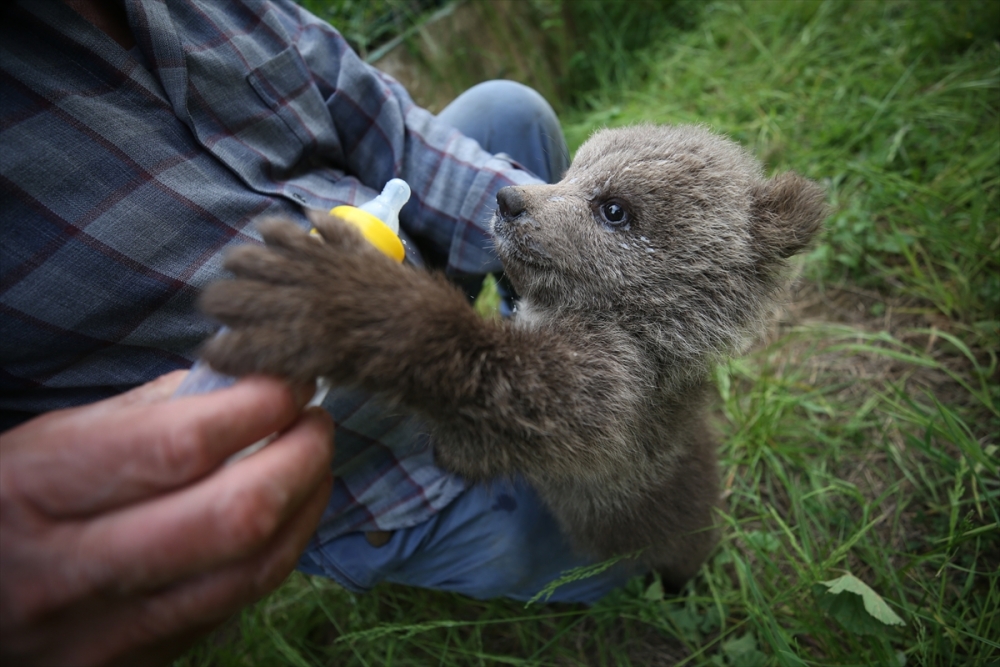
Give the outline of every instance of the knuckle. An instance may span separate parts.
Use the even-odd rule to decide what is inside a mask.
[[[172,478],[185,481],[201,475],[213,465],[210,454],[210,443],[206,425],[201,423],[181,423],[173,424],[166,432],[166,437],[162,438],[155,450],[156,464],[160,470],[165,472]]]
[[[252,585],[254,597],[259,598],[278,588],[287,577],[294,567],[297,560],[297,554],[287,549],[281,549],[279,553],[268,559],[255,573]]]
[[[295,415],[299,411],[300,407],[299,399],[290,383],[286,381],[284,381],[277,385],[273,394],[268,402],[277,415],[282,417]],[[301,390],[311,397],[310,388]]]
[[[217,506],[217,521],[221,535],[230,544],[233,551],[238,554],[248,554],[257,550],[266,543],[277,533],[282,521],[282,512],[287,495],[268,485],[254,488],[244,488],[230,493],[226,499]]]
[[[293,567],[293,563],[287,563],[288,558],[284,558],[279,561],[270,562],[264,567],[260,571],[254,578],[253,589],[256,597],[262,597],[280,586]]]
[[[310,453],[310,458],[315,460],[317,464],[325,468],[331,464],[333,456],[334,423],[332,417],[321,408],[311,409],[309,417],[313,422],[313,430],[309,437]]]

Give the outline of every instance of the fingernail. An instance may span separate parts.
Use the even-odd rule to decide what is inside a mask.
[[[334,435],[335,431],[335,423],[333,417],[321,407],[317,406],[313,406],[303,412],[303,418],[310,418],[319,420],[329,447],[331,457],[335,451]]]
[[[322,420],[326,428],[332,432],[335,425],[333,417],[324,409],[320,406],[313,406],[307,410],[302,414],[314,415]]]
[[[300,409],[309,403],[316,391],[315,383],[309,383],[307,384],[301,384],[293,386],[293,391],[295,398],[296,404]]]

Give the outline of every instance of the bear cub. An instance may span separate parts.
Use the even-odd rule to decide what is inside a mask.
[[[322,244],[290,221],[270,220],[260,226],[267,247],[241,247],[228,254],[226,266],[238,279],[213,284],[202,297],[203,310],[232,329],[207,344],[203,355],[217,369],[228,374],[269,373],[304,382],[319,376],[374,392],[423,416],[433,432],[438,465],[474,481],[519,474],[532,483],[578,549],[598,559],[639,551],[641,560],[676,590],[695,574],[715,544],[719,485],[715,441],[705,420],[711,395],[710,368],[722,356],[740,353],[759,338],[790,276],[786,259],[808,247],[825,218],[824,194],[816,184],[789,172],[766,180],[758,162],[737,144],[698,127],[640,126],[598,132],[582,146],[561,183],[501,189],[493,225],[496,249],[520,298],[516,315],[506,322],[478,317],[463,294],[441,277],[390,261],[339,220],[318,221]]]

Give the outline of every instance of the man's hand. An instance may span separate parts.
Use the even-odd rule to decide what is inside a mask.
[[[277,587],[294,566],[320,518],[331,490],[332,420],[319,408],[299,413],[312,391],[294,392],[280,380],[254,376],[215,393],[169,400],[184,374],[178,371],[117,397],[88,406],[46,414],[0,435],[0,657],[21,664],[147,664],[169,660],[235,611]],[[230,466],[220,467],[227,457],[273,432],[283,433],[266,448]]]

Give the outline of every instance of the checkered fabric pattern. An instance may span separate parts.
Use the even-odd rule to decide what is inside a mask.
[[[41,412],[96,401],[192,363],[197,347],[215,328],[194,310],[194,298],[205,284],[222,276],[221,252],[236,244],[261,242],[251,222],[262,216],[283,215],[308,226],[302,208],[323,210],[370,200],[391,177],[409,182],[414,195],[400,215],[404,230],[448,259],[446,270],[458,276],[499,270],[485,229],[498,188],[538,180],[504,157],[491,155],[414,104],[398,83],[361,61],[334,29],[288,1],[126,0],[125,5],[137,48],[128,51],[57,0],[29,0],[0,7],[0,428],[6,428]],[[338,424],[338,479],[324,529],[327,537],[346,530],[392,529],[417,523],[447,503],[463,485],[433,466],[430,443],[413,418],[389,413],[368,397],[340,390],[327,401]]]

